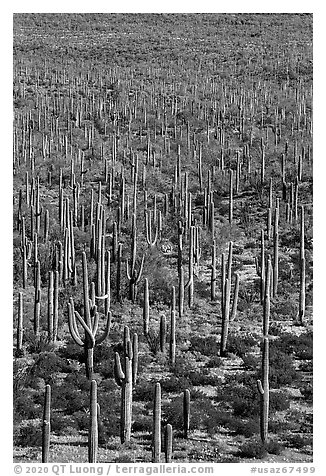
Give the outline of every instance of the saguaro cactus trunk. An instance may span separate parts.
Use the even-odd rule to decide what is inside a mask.
[[[42,463],[49,463],[50,436],[50,424],[51,402],[51,389],[50,385],[46,385],[45,390],[44,411],[43,415],[42,436]]]
[[[153,421],[153,429],[152,452],[152,463],[159,463],[161,455],[161,388],[160,383],[156,383],[155,388],[154,398]]]
[[[91,380],[90,404],[90,417],[88,439],[88,463],[97,463],[98,438],[98,416],[97,412],[98,408],[97,401],[97,384],[95,380]]]
[[[268,337],[264,337],[263,343],[262,366],[262,381],[260,380],[257,381],[258,390],[260,394],[261,398],[260,419],[260,429],[261,439],[264,444],[268,441],[268,428],[269,406],[269,341]]]

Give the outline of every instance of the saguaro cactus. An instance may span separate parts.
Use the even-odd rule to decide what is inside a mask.
[[[156,383],[155,387],[154,398],[153,421],[153,428],[152,451],[152,463],[159,463],[161,455],[161,388],[160,383]]]
[[[43,414],[42,431],[42,463],[49,463],[50,434],[50,423],[51,401],[51,389],[50,385],[46,385],[45,390],[44,410]]]
[[[98,438],[98,416],[97,412],[98,408],[97,403],[97,384],[95,380],[91,380],[90,403],[90,417],[89,421],[88,444],[88,463],[97,463]]]
[[[187,439],[188,437],[190,425],[190,392],[187,388],[185,391],[184,389],[183,400],[183,422],[184,438]]]
[[[172,428],[171,424],[167,424],[165,430],[165,459],[166,463],[171,463],[172,461],[173,441],[173,435]]]
[[[267,336],[265,336],[263,342],[262,367],[262,381],[260,380],[257,381],[257,385],[261,398],[260,421],[260,429],[261,439],[264,444],[268,441],[268,428],[269,406],[269,340]]]
[[[298,320],[301,325],[305,324],[304,323],[305,313],[305,299],[306,301],[305,280],[306,267],[305,256],[305,249],[304,242],[305,238],[304,219],[304,206],[301,206],[301,227],[300,250],[300,280],[299,303],[299,309]]]
[[[17,345],[16,349],[18,353],[22,351],[23,339],[23,293],[19,291],[18,310],[17,331]]]
[[[229,250],[227,266],[227,271],[223,288],[224,292],[223,295],[222,310],[222,325],[220,347],[220,355],[225,357],[226,353],[226,349],[228,333],[229,329],[230,311],[231,287],[232,258],[233,252],[233,242],[229,242]]]
[[[129,299],[133,302],[135,301],[137,290],[137,286],[140,281],[143,269],[145,255],[143,255],[140,266],[138,272],[136,270],[136,245],[137,247],[136,240],[137,231],[136,224],[136,216],[137,215],[133,214],[132,225],[131,248],[131,262],[130,267],[127,259],[126,263],[126,267],[127,277],[129,281]]]
[[[143,314],[143,323],[144,335],[147,336],[149,331],[149,289],[148,280],[149,279],[145,278],[144,289],[144,295]]]
[[[114,374],[116,382],[121,388],[121,406],[120,429],[120,438],[122,443],[130,441],[131,436],[132,414],[132,396],[133,384],[135,384],[137,379],[138,359],[138,337],[135,333],[131,343],[130,336],[130,332],[128,326],[125,326],[124,330],[123,349],[123,367],[121,364],[119,353],[115,353],[114,370]]]
[[[175,334],[176,326],[176,318],[175,297],[175,288],[173,285],[172,292],[171,306],[170,323],[170,338],[169,355],[170,361],[172,365],[175,365],[176,340]]]
[[[89,295],[88,276],[86,254],[84,251],[82,256],[83,272],[83,285],[84,307],[84,319],[74,308],[74,303],[72,297],[68,305],[68,321],[70,333],[77,344],[84,347],[86,364],[86,375],[89,380],[93,380],[93,352],[94,346],[102,343],[107,337],[110,331],[111,319],[111,311],[108,312],[106,318],[106,327],[101,337],[95,340],[95,336],[98,329],[99,319],[99,315],[97,311],[97,307],[91,305]],[[85,333],[84,340],[81,339],[78,329],[76,319],[84,329]]]

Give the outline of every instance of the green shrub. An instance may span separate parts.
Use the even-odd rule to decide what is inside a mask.
[[[238,455],[243,458],[250,458],[261,459],[267,456],[267,450],[265,446],[263,445],[261,441],[255,439],[246,442],[241,445],[239,449]]]
[[[287,437],[287,444],[291,447],[298,449],[302,449],[304,447],[313,445],[313,441],[312,436],[302,436],[299,434],[292,434]]]
[[[213,356],[211,357],[217,356],[218,352],[218,345],[215,337],[212,336],[204,337],[192,335],[190,341],[191,339],[190,351],[194,352],[198,352],[203,355],[208,356]]]
[[[300,391],[306,401],[311,402],[312,402],[313,398],[313,386],[309,383],[306,384],[300,387]]]
[[[218,356],[214,356],[209,359],[209,360],[205,365],[205,367],[210,368],[218,368],[222,366],[223,366],[223,362],[224,362],[223,358],[222,358]]]
[[[168,392],[168,393],[173,392],[179,392],[184,390],[190,387],[191,385],[189,378],[185,377],[178,377],[174,375],[173,375],[168,378],[163,379],[165,380],[160,381],[162,390]]]
[[[232,353],[240,357],[246,356],[250,352],[251,352],[253,347],[257,345],[258,341],[257,336],[250,334],[248,334],[244,337],[240,337],[237,335],[231,333],[228,338],[228,352]]]
[[[71,371],[69,364],[67,360],[58,356],[55,352],[42,352],[37,359],[31,369],[31,376],[34,378],[40,378],[44,379],[45,383],[52,384],[55,379],[57,373],[61,372],[63,373],[67,373]]]
[[[269,378],[271,387],[278,387],[286,385],[290,385],[294,383],[298,378],[298,376],[293,362],[293,358],[287,354],[281,352],[278,348],[274,346],[272,341],[270,348],[270,365]]]
[[[15,431],[14,436],[14,444],[18,446],[25,447],[41,446],[42,442],[42,428],[40,419],[34,419],[32,420],[26,421],[21,424],[19,428]]]

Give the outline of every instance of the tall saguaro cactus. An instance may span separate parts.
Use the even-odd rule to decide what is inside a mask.
[[[303,325],[305,316],[305,305],[306,295],[305,286],[306,272],[305,249],[304,243],[305,237],[305,229],[304,210],[304,206],[301,206],[301,226],[300,249],[300,280],[299,303],[299,312],[298,319],[300,324]]]
[[[86,375],[89,380],[93,380],[93,354],[94,346],[102,343],[107,337],[110,331],[111,319],[111,311],[108,312],[106,318],[106,327],[101,337],[95,339],[99,323],[99,315],[97,311],[97,306],[92,306],[89,294],[88,275],[86,254],[84,251],[82,255],[83,279],[84,313],[84,318],[74,308],[74,303],[71,297],[68,306],[68,319],[69,329],[73,339],[77,344],[84,347],[86,366]],[[81,337],[77,325],[77,319],[85,332],[83,340]]]
[[[42,463],[49,463],[50,434],[50,424],[51,402],[51,386],[46,384],[45,391],[44,410],[43,414],[42,431]]]
[[[232,267],[233,245],[232,240],[229,244],[229,251],[227,265],[227,270],[224,283],[222,282],[223,289],[222,300],[222,325],[220,347],[220,355],[225,357],[226,353],[226,349],[228,333],[229,329],[230,313],[231,289],[231,279]],[[222,268],[222,275],[224,271]],[[222,266],[223,269],[223,263]]]

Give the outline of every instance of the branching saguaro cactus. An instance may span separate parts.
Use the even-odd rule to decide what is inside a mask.
[[[263,443],[267,443],[268,439],[268,428],[269,406],[269,338],[266,336],[263,341],[262,367],[262,381],[260,380],[257,381],[257,386],[261,397],[260,420],[260,429],[261,439]]]
[[[128,259],[126,262],[126,267],[127,277],[129,281],[129,299],[133,302],[135,301],[137,292],[137,287],[140,281],[143,269],[145,255],[143,255],[140,266],[138,272],[136,270],[136,253],[137,245],[136,241],[137,235],[136,219],[136,215],[133,213],[132,224],[131,249],[131,264],[129,265]]]
[[[160,383],[156,383],[155,387],[154,396],[153,422],[152,448],[152,463],[159,463],[161,456],[161,388]]]
[[[68,305],[68,319],[69,329],[73,339],[77,344],[84,347],[86,363],[86,375],[89,380],[93,380],[93,354],[94,346],[102,343],[107,337],[110,331],[111,319],[111,312],[109,311],[106,317],[106,327],[101,337],[94,339],[98,329],[99,319],[99,315],[97,311],[97,307],[92,305],[89,295],[88,276],[86,254],[84,251],[82,255],[83,277],[84,314],[83,318],[74,308],[74,303],[72,297]],[[85,332],[83,341],[79,333],[76,318]]]
[[[183,428],[184,438],[187,439],[189,434],[190,424],[190,390],[186,389],[183,394]]]
[[[46,385],[45,389],[44,410],[43,414],[42,431],[42,463],[49,463],[50,436],[50,424],[51,402],[51,385]]]
[[[98,439],[98,416],[97,393],[97,384],[95,380],[91,380],[90,399],[90,414],[89,421],[88,444],[88,463],[97,463]]]

